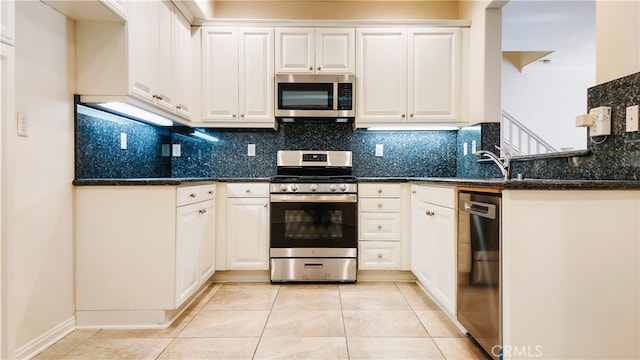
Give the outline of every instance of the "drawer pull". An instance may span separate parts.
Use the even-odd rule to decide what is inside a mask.
[[[209,195],[213,195],[214,193],[214,191],[213,190],[209,190],[208,193]]]
[[[377,206],[378,208],[382,208],[383,206],[383,204],[382,203],[378,203]]]
[[[196,198],[196,194],[195,193],[191,193],[189,194],[190,198],[194,199],[192,198]]]
[[[246,189],[245,191],[246,193],[250,193],[252,191],[250,189]]]
[[[377,227],[379,231],[380,230],[382,229],[382,225],[378,225]]]
[[[207,209],[201,209],[197,212],[199,212],[199,214],[206,214],[208,212]]]
[[[378,259],[382,259],[383,255],[381,254],[379,254],[377,255]]]
[[[382,193],[382,189],[378,189],[377,191],[379,195],[380,194]]]
[[[431,211],[427,210],[426,212],[426,216],[435,216],[435,213]]]

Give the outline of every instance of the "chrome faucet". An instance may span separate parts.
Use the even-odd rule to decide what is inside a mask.
[[[510,176],[510,166],[511,156],[508,152],[502,161],[497,155],[492,152],[484,150],[479,150],[475,152],[475,156],[482,157],[486,157],[491,159],[500,169],[503,175],[505,180],[509,180]],[[500,150],[500,148],[496,146],[497,149]]]

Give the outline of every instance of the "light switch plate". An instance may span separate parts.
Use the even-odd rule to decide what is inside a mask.
[[[255,144],[248,144],[247,151],[247,155],[250,156],[255,156],[256,154],[256,148]]]
[[[127,148],[127,133],[122,132],[120,135],[120,149],[122,150],[126,150]]]
[[[17,135],[20,136],[24,137],[28,137],[28,118],[26,113],[18,112],[17,115]]]
[[[175,157],[180,157],[181,155],[181,148],[180,144],[172,144],[172,156]]]
[[[639,105],[636,105],[632,106],[626,107],[626,132],[635,132],[639,130]]]
[[[376,144],[375,149],[375,156],[378,157],[382,157],[383,155],[384,148],[383,144]]]

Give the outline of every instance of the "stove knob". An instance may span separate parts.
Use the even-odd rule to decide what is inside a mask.
[[[296,192],[298,190],[298,186],[296,184],[292,184],[291,183],[290,188],[292,192]]]
[[[348,188],[347,184],[341,184],[340,186],[340,190],[343,192],[345,192]]]
[[[279,191],[286,192],[288,188],[289,187],[285,184],[281,184],[279,188],[281,190]]]
[[[331,192],[335,192],[337,190],[337,186],[335,184],[331,184],[329,188],[329,189]]]
[[[312,184],[310,185],[310,189],[313,193],[314,192],[318,189],[318,185],[316,184]]]

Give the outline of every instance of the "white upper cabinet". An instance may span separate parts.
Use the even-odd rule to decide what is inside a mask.
[[[358,41],[356,74],[357,112],[357,122],[402,122],[406,116],[407,68],[407,29],[371,28],[357,30]]]
[[[423,123],[459,123],[460,45],[458,28],[417,28],[413,29],[397,28],[362,28],[357,31],[358,44],[356,73],[357,81],[357,109],[356,126],[365,127],[378,124]]]
[[[275,127],[273,108],[274,85],[273,66],[273,29],[267,28],[203,27],[202,38],[203,94],[202,99],[203,121],[209,122],[226,127]]]
[[[135,101],[139,105],[175,120],[190,120],[191,112],[192,83],[191,44],[191,27],[189,23],[170,1],[128,1],[124,3],[126,10],[127,22],[77,21],[76,29],[77,92],[82,96],[80,100],[89,102],[122,101],[121,96]]]
[[[276,73],[323,74],[353,74],[355,59],[355,30],[351,28],[302,28],[293,27],[289,28],[276,28]]]
[[[15,2],[12,0],[2,0],[0,3],[0,42],[10,45],[15,45]]]
[[[408,80],[408,102],[407,107],[409,116],[408,122],[429,122],[458,121],[460,71],[459,30],[450,28],[437,28],[433,29],[409,29]]]

